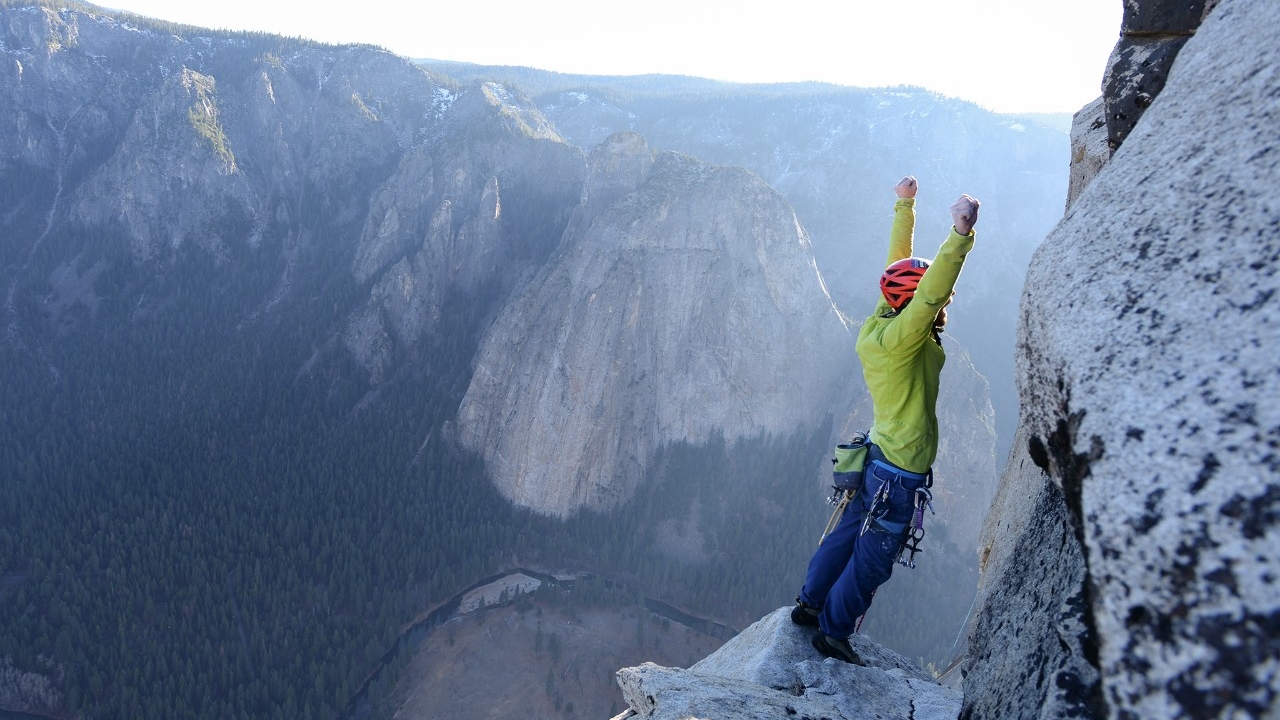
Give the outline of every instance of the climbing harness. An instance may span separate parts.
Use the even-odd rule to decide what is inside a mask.
[[[897,563],[912,569],[916,567],[914,558],[916,554],[923,551],[920,544],[925,535],[923,527],[925,508],[936,515],[932,505],[931,487],[933,482],[932,471],[922,474],[905,471],[879,459],[872,459],[870,464],[876,464],[894,473],[894,478],[883,481],[874,495],[859,535],[864,534],[875,524],[879,529],[894,534],[905,533],[903,542],[896,558]],[[904,523],[892,522],[884,519],[890,510],[889,501],[892,485],[900,485],[903,478],[923,481],[923,485],[914,489],[914,505],[911,519]]]
[[[867,475],[880,483],[873,494],[862,521],[859,538],[874,526],[876,531],[901,536],[902,542],[895,557],[895,562],[912,569],[916,568],[915,555],[923,551],[920,545],[925,535],[923,527],[925,509],[936,516],[932,503],[933,469],[922,474],[907,471],[890,463],[859,434],[849,445],[861,442],[866,444],[865,465],[877,465],[893,474],[893,478],[883,479],[875,476],[868,467],[858,467],[856,487],[841,487],[839,470],[847,468],[850,463],[844,463],[839,451],[851,447],[847,445],[837,446],[837,473],[832,495],[826,500],[835,508],[819,540],[819,546],[835,530],[848,506],[866,487]],[[914,504],[911,518],[906,522],[893,522],[885,519],[890,511],[890,496],[894,486],[904,488],[903,479],[922,483],[914,489]],[[866,611],[856,619],[854,632],[860,632]],[[867,609],[877,590],[872,589]]]
[[[870,443],[865,433],[859,433],[848,443],[836,447],[833,493],[827,500],[834,510],[819,539],[819,547],[837,527],[850,502],[861,492],[865,484],[865,465],[877,465],[893,473],[895,477],[883,481],[876,489],[862,521],[859,536],[863,535],[875,525],[878,530],[892,534],[905,534],[895,562],[912,569],[916,567],[915,556],[922,551],[921,544],[924,537],[924,512],[926,508],[934,515],[931,489],[933,482],[932,470],[922,474],[903,470],[870,452]],[[901,487],[903,478],[924,483],[914,490],[914,505],[911,519],[907,522],[893,522],[885,519],[890,510],[890,495],[895,484]]]

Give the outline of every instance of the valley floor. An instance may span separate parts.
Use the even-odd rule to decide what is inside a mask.
[[[377,716],[404,720],[512,720],[578,718],[604,720],[626,709],[614,677],[616,670],[648,661],[671,667],[687,667],[718,649],[722,641],[674,623],[633,604],[578,607],[560,602],[527,599],[505,607],[483,610],[453,619],[427,636],[402,674],[398,684],[379,705]]]

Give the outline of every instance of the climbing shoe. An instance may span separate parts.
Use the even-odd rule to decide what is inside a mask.
[[[796,606],[791,613],[791,619],[794,624],[807,627],[816,627],[820,624],[818,617],[819,613],[818,609],[811,607],[807,605],[798,598],[796,600]]]
[[[812,639],[812,645],[822,655],[860,666],[867,665],[854,650],[846,639],[829,636],[819,631]]]

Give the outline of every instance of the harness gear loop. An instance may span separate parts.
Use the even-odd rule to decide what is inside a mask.
[[[839,491],[838,491],[828,498],[828,502],[835,507],[832,515],[820,538],[818,545],[820,545],[839,523],[839,521],[851,498],[853,493],[851,490]]]

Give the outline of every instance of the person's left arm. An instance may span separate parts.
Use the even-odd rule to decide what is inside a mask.
[[[930,339],[937,315],[949,301],[968,253],[974,245],[976,234],[973,228],[977,221],[978,201],[964,194],[952,207],[953,228],[919,283],[912,299],[886,331],[882,342],[886,348],[911,348]]]

